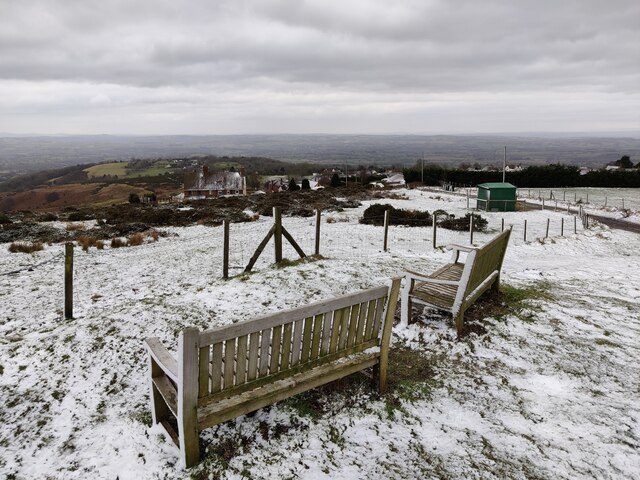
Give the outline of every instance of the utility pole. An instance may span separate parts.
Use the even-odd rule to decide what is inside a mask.
[[[503,178],[502,182],[505,183],[506,169],[506,145],[504,148],[504,152],[503,169]]]

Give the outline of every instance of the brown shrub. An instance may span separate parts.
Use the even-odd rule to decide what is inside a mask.
[[[148,236],[153,239],[154,242],[157,242],[159,238],[160,235],[158,231],[154,230],[149,230],[147,233]]]
[[[36,251],[40,251],[44,249],[43,243],[39,242],[31,242],[33,243],[25,242],[12,242],[8,248],[9,252],[14,253],[32,253]]]
[[[97,240],[95,243],[95,247],[99,250],[103,250],[104,248],[104,242],[101,240]]]
[[[67,231],[73,231],[84,230],[85,228],[86,227],[82,224],[74,223],[67,223],[65,228],[66,228]]]
[[[138,246],[143,244],[144,242],[144,235],[141,233],[134,233],[128,237],[128,242],[127,242],[129,246]]]
[[[96,247],[97,245],[98,240],[94,237],[85,236],[81,236],[77,238],[78,245],[79,244],[82,248],[82,250],[86,252],[88,251],[90,247]]]
[[[120,238],[113,238],[111,241],[111,248],[118,248],[127,246],[127,242],[124,240]]]

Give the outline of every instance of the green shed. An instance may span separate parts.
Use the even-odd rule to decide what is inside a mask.
[[[509,183],[495,182],[478,184],[477,205],[477,209],[487,211],[515,211],[516,199],[516,187]]]

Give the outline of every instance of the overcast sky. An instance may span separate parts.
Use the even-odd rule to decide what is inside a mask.
[[[585,132],[640,131],[640,0],[409,0],[269,0],[253,1],[191,0],[0,0],[0,132],[20,133],[199,134],[260,133],[422,133]]]

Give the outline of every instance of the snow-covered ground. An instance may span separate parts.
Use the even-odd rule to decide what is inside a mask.
[[[322,222],[322,253],[326,259],[275,269],[270,244],[252,274],[221,280],[221,229],[200,226],[167,229],[169,236],[143,246],[76,253],[74,320],[62,319],[63,246],[54,244],[33,255],[10,254],[4,244],[0,248],[0,472],[10,479],[83,479],[208,478],[203,473],[232,478],[634,478],[640,477],[640,237],[600,226],[573,234],[573,218],[560,212],[481,213],[489,219],[490,232],[473,237],[480,244],[501,228],[501,220],[515,225],[502,276],[505,285],[542,293],[523,310],[487,321],[487,333],[457,341],[446,317],[394,329],[394,346],[408,346],[432,363],[433,373],[421,395],[401,395],[399,390],[380,400],[366,383],[327,398],[320,415],[307,415],[295,402],[285,402],[205,431],[201,438],[210,443],[208,459],[189,473],[179,469],[176,449],[149,422],[147,367],[142,338],[156,335],[174,350],[179,329],[192,324],[202,328],[220,325],[375,285],[409,267],[429,272],[450,258],[445,248],[432,249],[431,229],[392,227],[388,252],[382,252],[382,228],[355,223],[368,203],[361,208],[327,215],[332,223]],[[238,274],[269,227],[270,218],[262,218],[256,222],[232,225],[232,273]],[[416,191],[403,191],[408,199],[387,201],[397,207],[463,214],[466,198]],[[284,225],[309,253],[313,251],[313,219],[284,218]],[[469,242],[469,234],[438,231],[438,244]],[[523,227],[526,218],[529,232],[525,243]],[[549,218],[550,236],[543,240]],[[558,236],[562,218],[565,237]]]

